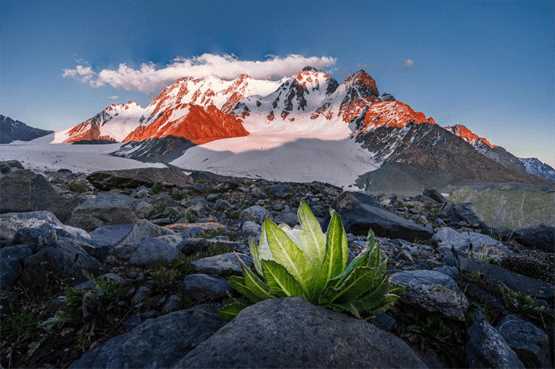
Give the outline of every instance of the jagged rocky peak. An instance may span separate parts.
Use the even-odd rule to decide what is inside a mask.
[[[491,149],[497,147],[491,143],[487,138],[481,137],[465,126],[461,124],[458,124],[444,128],[456,135],[470,144],[474,146],[481,145],[485,146]]]
[[[363,98],[374,97],[378,97],[379,93],[376,82],[365,70],[361,69],[351,75],[345,79],[344,83],[347,87],[348,91],[352,91],[352,93],[356,93],[359,97]]]

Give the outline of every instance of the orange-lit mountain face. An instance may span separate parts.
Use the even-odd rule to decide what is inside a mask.
[[[142,125],[138,127],[125,138],[123,142],[136,142],[167,137],[181,138],[189,141],[195,144],[202,144],[215,140],[224,138],[246,136],[248,133],[242,124],[241,119],[229,114],[225,113],[213,105],[209,105],[205,107],[193,104],[179,104],[179,105],[169,108],[158,114],[156,119],[151,123],[147,125]]]
[[[496,147],[488,139],[479,136],[465,126],[460,124],[459,124],[445,128],[465,141],[474,146],[483,145],[491,149]]]

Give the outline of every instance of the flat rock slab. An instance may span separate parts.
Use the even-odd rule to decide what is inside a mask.
[[[481,274],[489,281],[493,283],[501,283],[513,290],[533,297],[548,300],[555,298],[555,287],[548,283],[519,274],[514,273],[496,265],[477,261],[470,258],[460,257],[459,260],[459,266],[461,270],[468,272],[476,272]]]
[[[190,352],[172,367],[176,368],[425,368],[426,366],[406,343],[397,337],[379,329],[366,321],[357,319],[313,305],[300,298],[287,298],[266,300],[243,310],[236,318]]]
[[[226,280],[222,278],[208,275],[206,274],[189,274],[183,278],[183,292],[194,301],[200,302],[217,300],[226,297],[231,292],[231,288]]]
[[[120,224],[127,224],[137,222],[137,217],[134,212],[134,207],[136,200],[126,195],[108,192],[101,192],[96,195],[90,196],[73,210],[71,217],[68,223],[86,230],[91,231],[98,227],[105,225]]]
[[[108,190],[116,188],[134,188],[142,186],[151,186],[155,184],[171,187],[184,187],[193,183],[192,178],[181,170],[173,167],[167,168],[145,168],[109,171],[101,171],[90,174],[87,178],[98,190]]]
[[[349,192],[343,192],[337,200],[334,207],[341,216],[346,230],[352,233],[366,235],[371,228],[378,236],[393,238],[401,238],[409,241],[422,240],[429,240],[433,234],[431,228],[424,227],[410,220],[401,217],[381,207],[369,196],[363,193]]]
[[[220,275],[239,274],[242,272],[241,265],[239,258],[244,261],[246,265],[250,266],[252,262],[251,258],[247,255],[236,253],[226,253],[218,255],[202,258],[191,262],[192,267],[196,272],[210,274]]]
[[[464,320],[469,303],[466,297],[453,278],[448,275],[438,271],[426,270],[417,270],[413,271],[408,271],[398,272],[391,275],[390,279],[392,283],[402,286],[406,289],[401,295],[401,301],[418,306],[430,312],[439,312],[447,317],[460,320]]]
[[[85,369],[134,368],[140,368],[161,369],[170,367],[200,343],[205,340],[224,324],[212,309],[202,306],[198,306],[191,309],[175,312],[153,319],[147,320],[127,333],[112,338],[91,351],[85,353],[75,362],[70,367],[74,369],[81,368]]]
[[[453,249],[460,254],[470,255],[477,258],[487,258],[498,262],[508,256],[512,255],[511,250],[501,242],[481,233],[467,231],[461,232],[455,230],[449,227],[440,227],[433,236],[432,239],[440,248]]]

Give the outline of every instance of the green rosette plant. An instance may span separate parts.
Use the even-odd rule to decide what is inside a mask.
[[[323,232],[319,223],[307,203],[302,201],[298,209],[299,228],[291,228],[286,225],[277,225],[270,219],[264,220],[259,245],[251,240],[250,247],[254,269],[249,268],[239,257],[242,266],[243,276],[231,276],[228,281],[233,289],[242,296],[220,309],[220,316],[231,319],[247,306],[266,299],[283,297],[300,296],[314,304],[321,305],[334,310],[347,312],[359,318],[369,317],[388,309],[398,298],[397,289],[389,283],[386,258],[382,253],[372,231],[368,235],[368,247],[349,263],[349,250],[348,239],[340,215],[332,210],[327,232]]]

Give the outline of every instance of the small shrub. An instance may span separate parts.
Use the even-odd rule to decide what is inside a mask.
[[[162,190],[162,185],[160,183],[156,182],[151,187],[151,193],[155,194],[159,194]]]
[[[229,279],[230,285],[244,298],[226,306],[219,312],[223,317],[232,318],[243,308],[250,304],[273,297],[301,296],[313,304],[322,305],[331,309],[350,313],[360,319],[363,315],[371,315],[387,309],[398,299],[397,290],[389,284],[386,259],[382,254],[372,232],[368,235],[368,249],[349,262],[349,253],[348,240],[340,216],[335,212],[331,211],[331,219],[325,235],[306,201],[301,203],[297,212],[302,229],[292,229],[287,226],[278,226],[269,219],[264,220],[259,246],[252,242],[250,246],[255,268],[254,272],[242,262],[243,277],[235,276]]]

